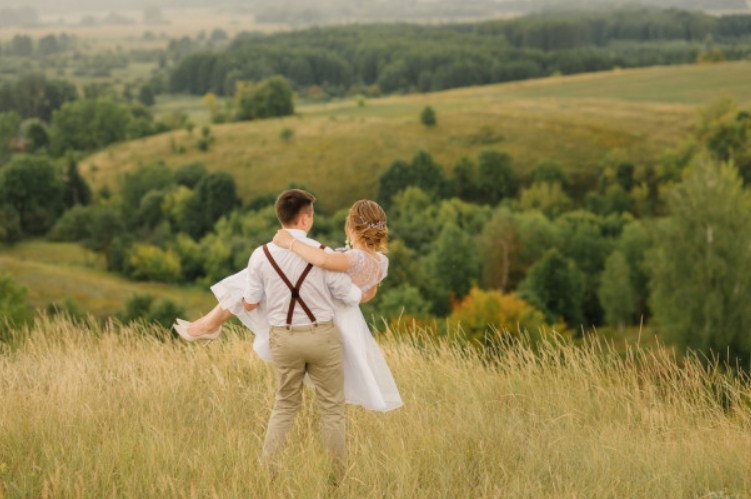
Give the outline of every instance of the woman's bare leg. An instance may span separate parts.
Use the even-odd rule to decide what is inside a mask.
[[[195,321],[194,320],[188,328],[188,333],[193,336],[198,336],[213,332],[226,321],[235,315],[228,310],[223,309],[220,305],[217,305],[208,313]]]

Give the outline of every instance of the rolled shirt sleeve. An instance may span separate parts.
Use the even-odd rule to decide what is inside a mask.
[[[348,274],[340,272],[325,271],[325,275],[326,283],[333,297],[347,305],[358,305],[362,297],[362,292],[360,288],[354,284]]]
[[[247,277],[243,292],[243,298],[247,304],[256,304],[260,303],[264,295],[264,288],[262,274],[260,271],[260,267],[262,255],[262,251],[259,251],[260,248],[254,251],[249,259]]]

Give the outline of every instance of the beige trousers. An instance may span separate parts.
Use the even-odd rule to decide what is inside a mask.
[[[309,326],[272,327],[270,333],[270,345],[277,378],[277,390],[275,404],[268,423],[263,449],[262,460],[268,462],[274,459],[282,446],[302,401],[303,378],[307,371],[315,387],[322,425],[323,444],[340,466],[345,463],[345,422],[344,405],[343,346],[340,331],[332,322]]]

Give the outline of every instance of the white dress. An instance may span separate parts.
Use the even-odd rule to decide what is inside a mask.
[[[358,305],[347,306],[335,301],[335,322],[341,331],[343,342],[344,389],[346,402],[376,411],[387,411],[401,407],[403,403],[391,373],[376,342],[372,335]],[[264,301],[251,312],[245,311],[242,305],[242,294],[246,281],[247,269],[228,277],[211,287],[220,305],[234,314],[255,334],[254,349],[263,360],[273,362],[269,342],[269,325],[266,317]],[[388,270],[388,260],[382,253],[375,256],[361,250],[354,249],[343,253],[350,259],[350,266],[347,273],[355,284],[364,292],[375,286],[386,277]]]

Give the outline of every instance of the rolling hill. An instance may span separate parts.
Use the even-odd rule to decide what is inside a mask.
[[[638,164],[654,161],[667,149],[686,139],[696,115],[696,108],[726,93],[743,104],[751,102],[751,61],[718,64],[660,67],[606,72],[461,89],[429,94],[415,94],[367,100],[362,107],[354,100],[299,106],[295,117],[211,126],[216,140],[207,153],[197,149],[198,132],[177,131],[112,146],[85,159],[80,168],[96,188],[106,184],[117,190],[119,175],[140,165],[162,160],[174,167],[197,160],[205,163],[210,171],[225,171],[235,176],[241,196],[247,201],[261,195],[280,191],[293,181],[315,191],[331,210],[342,207],[359,198],[375,196],[378,175],[396,158],[410,159],[420,148],[429,151],[448,171],[459,158],[492,146],[512,155],[518,174],[524,178],[539,161],[553,159],[564,165],[573,176],[594,176],[598,166],[611,151],[619,151]],[[438,125],[429,129],[419,123],[419,112],[428,104],[437,111]],[[291,139],[285,140],[280,136],[283,129],[294,131]]]

